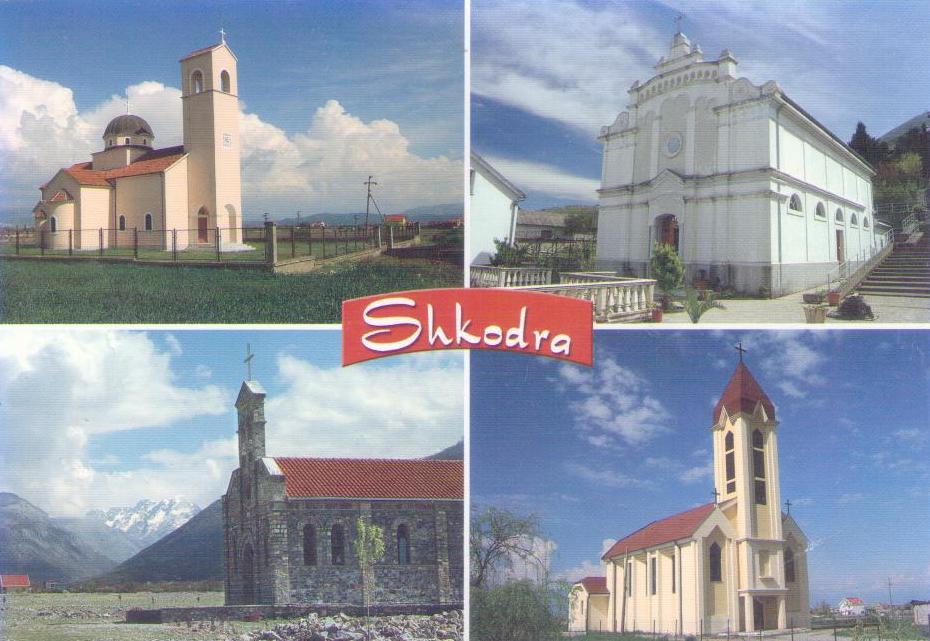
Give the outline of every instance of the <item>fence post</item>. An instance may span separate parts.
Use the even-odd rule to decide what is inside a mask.
[[[15,251],[16,255],[20,255],[20,235],[18,226],[16,227],[15,236]]]
[[[388,247],[389,249],[393,249],[394,245],[394,227],[395,226],[391,225],[388,228],[389,237],[388,240]]]
[[[216,259],[218,263],[221,262],[220,247],[220,230],[217,226],[215,229],[215,239]]]
[[[295,238],[295,227],[290,225],[290,234],[291,256],[293,259],[296,255]]]
[[[177,230],[176,228],[172,230],[172,252],[173,262],[177,262],[178,258],[177,251]]]
[[[321,236],[322,256],[325,260],[326,254],[326,228],[324,225],[321,229]]]
[[[418,237],[421,235],[421,225],[419,221],[414,222],[415,228],[415,236]]]
[[[133,253],[134,259],[138,260],[138,228],[134,226],[133,231]]]
[[[376,229],[377,232],[376,235],[377,248],[380,249],[382,246],[382,227],[380,226],[379,225]]]
[[[271,221],[265,222],[266,246],[266,262],[273,267],[278,261],[277,232],[277,224]]]
[[[40,233],[40,255],[44,256],[45,252],[45,244],[46,230],[42,229]]]
[[[312,226],[308,225],[307,229],[308,243],[308,256],[312,256],[312,233],[313,231]]]
[[[69,229],[68,232],[68,237],[69,241],[68,248],[68,254],[69,256],[73,256],[73,229]]]
[[[103,236],[103,228],[98,228],[98,246],[99,256],[102,257],[104,253]]]

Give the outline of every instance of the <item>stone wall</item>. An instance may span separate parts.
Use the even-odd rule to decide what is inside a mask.
[[[226,606],[183,607],[152,609],[133,609],[126,612],[126,623],[149,623],[153,624],[179,622],[221,620],[272,619],[301,617],[313,613],[323,616],[332,616],[340,613],[351,616],[364,616],[367,612],[365,606],[357,605],[325,604],[303,605],[289,604],[291,605],[248,605]],[[429,615],[461,609],[464,605],[460,602],[447,604],[428,604],[372,605],[370,611],[372,616],[409,615],[416,614]]]

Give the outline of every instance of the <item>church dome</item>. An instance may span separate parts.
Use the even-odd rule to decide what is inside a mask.
[[[132,140],[128,144],[141,144],[148,147],[155,136],[149,124],[139,116],[128,114],[118,116],[110,121],[105,130],[103,138],[108,141],[108,146],[115,144],[125,143],[122,138],[128,137]]]

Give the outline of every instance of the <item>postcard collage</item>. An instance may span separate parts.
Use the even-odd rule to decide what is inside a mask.
[[[930,638],[930,72],[930,1],[672,0],[163,0],[9,0],[0,4],[0,634],[9,641],[559,641],[731,641],[917,641]]]

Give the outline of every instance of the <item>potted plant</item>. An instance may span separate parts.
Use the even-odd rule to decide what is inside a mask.
[[[685,271],[684,266],[674,247],[666,244],[656,243],[650,262],[651,272],[662,292],[661,298],[662,310],[668,309],[672,292],[680,287],[683,281]]]
[[[827,294],[827,301],[829,306],[834,307],[839,306],[842,296],[840,290],[831,289]]]
[[[664,313],[661,305],[657,305],[652,308],[652,322],[662,323]]]
[[[817,305],[821,304],[825,301],[826,297],[826,290],[818,290],[817,292],[803,293],[803,303],[811,305]]]
[[[806,323],[813,324],[825,323],[827,308],[827,306],[822,304],[814,304],[812,305],[805,305],[804,310]]]

